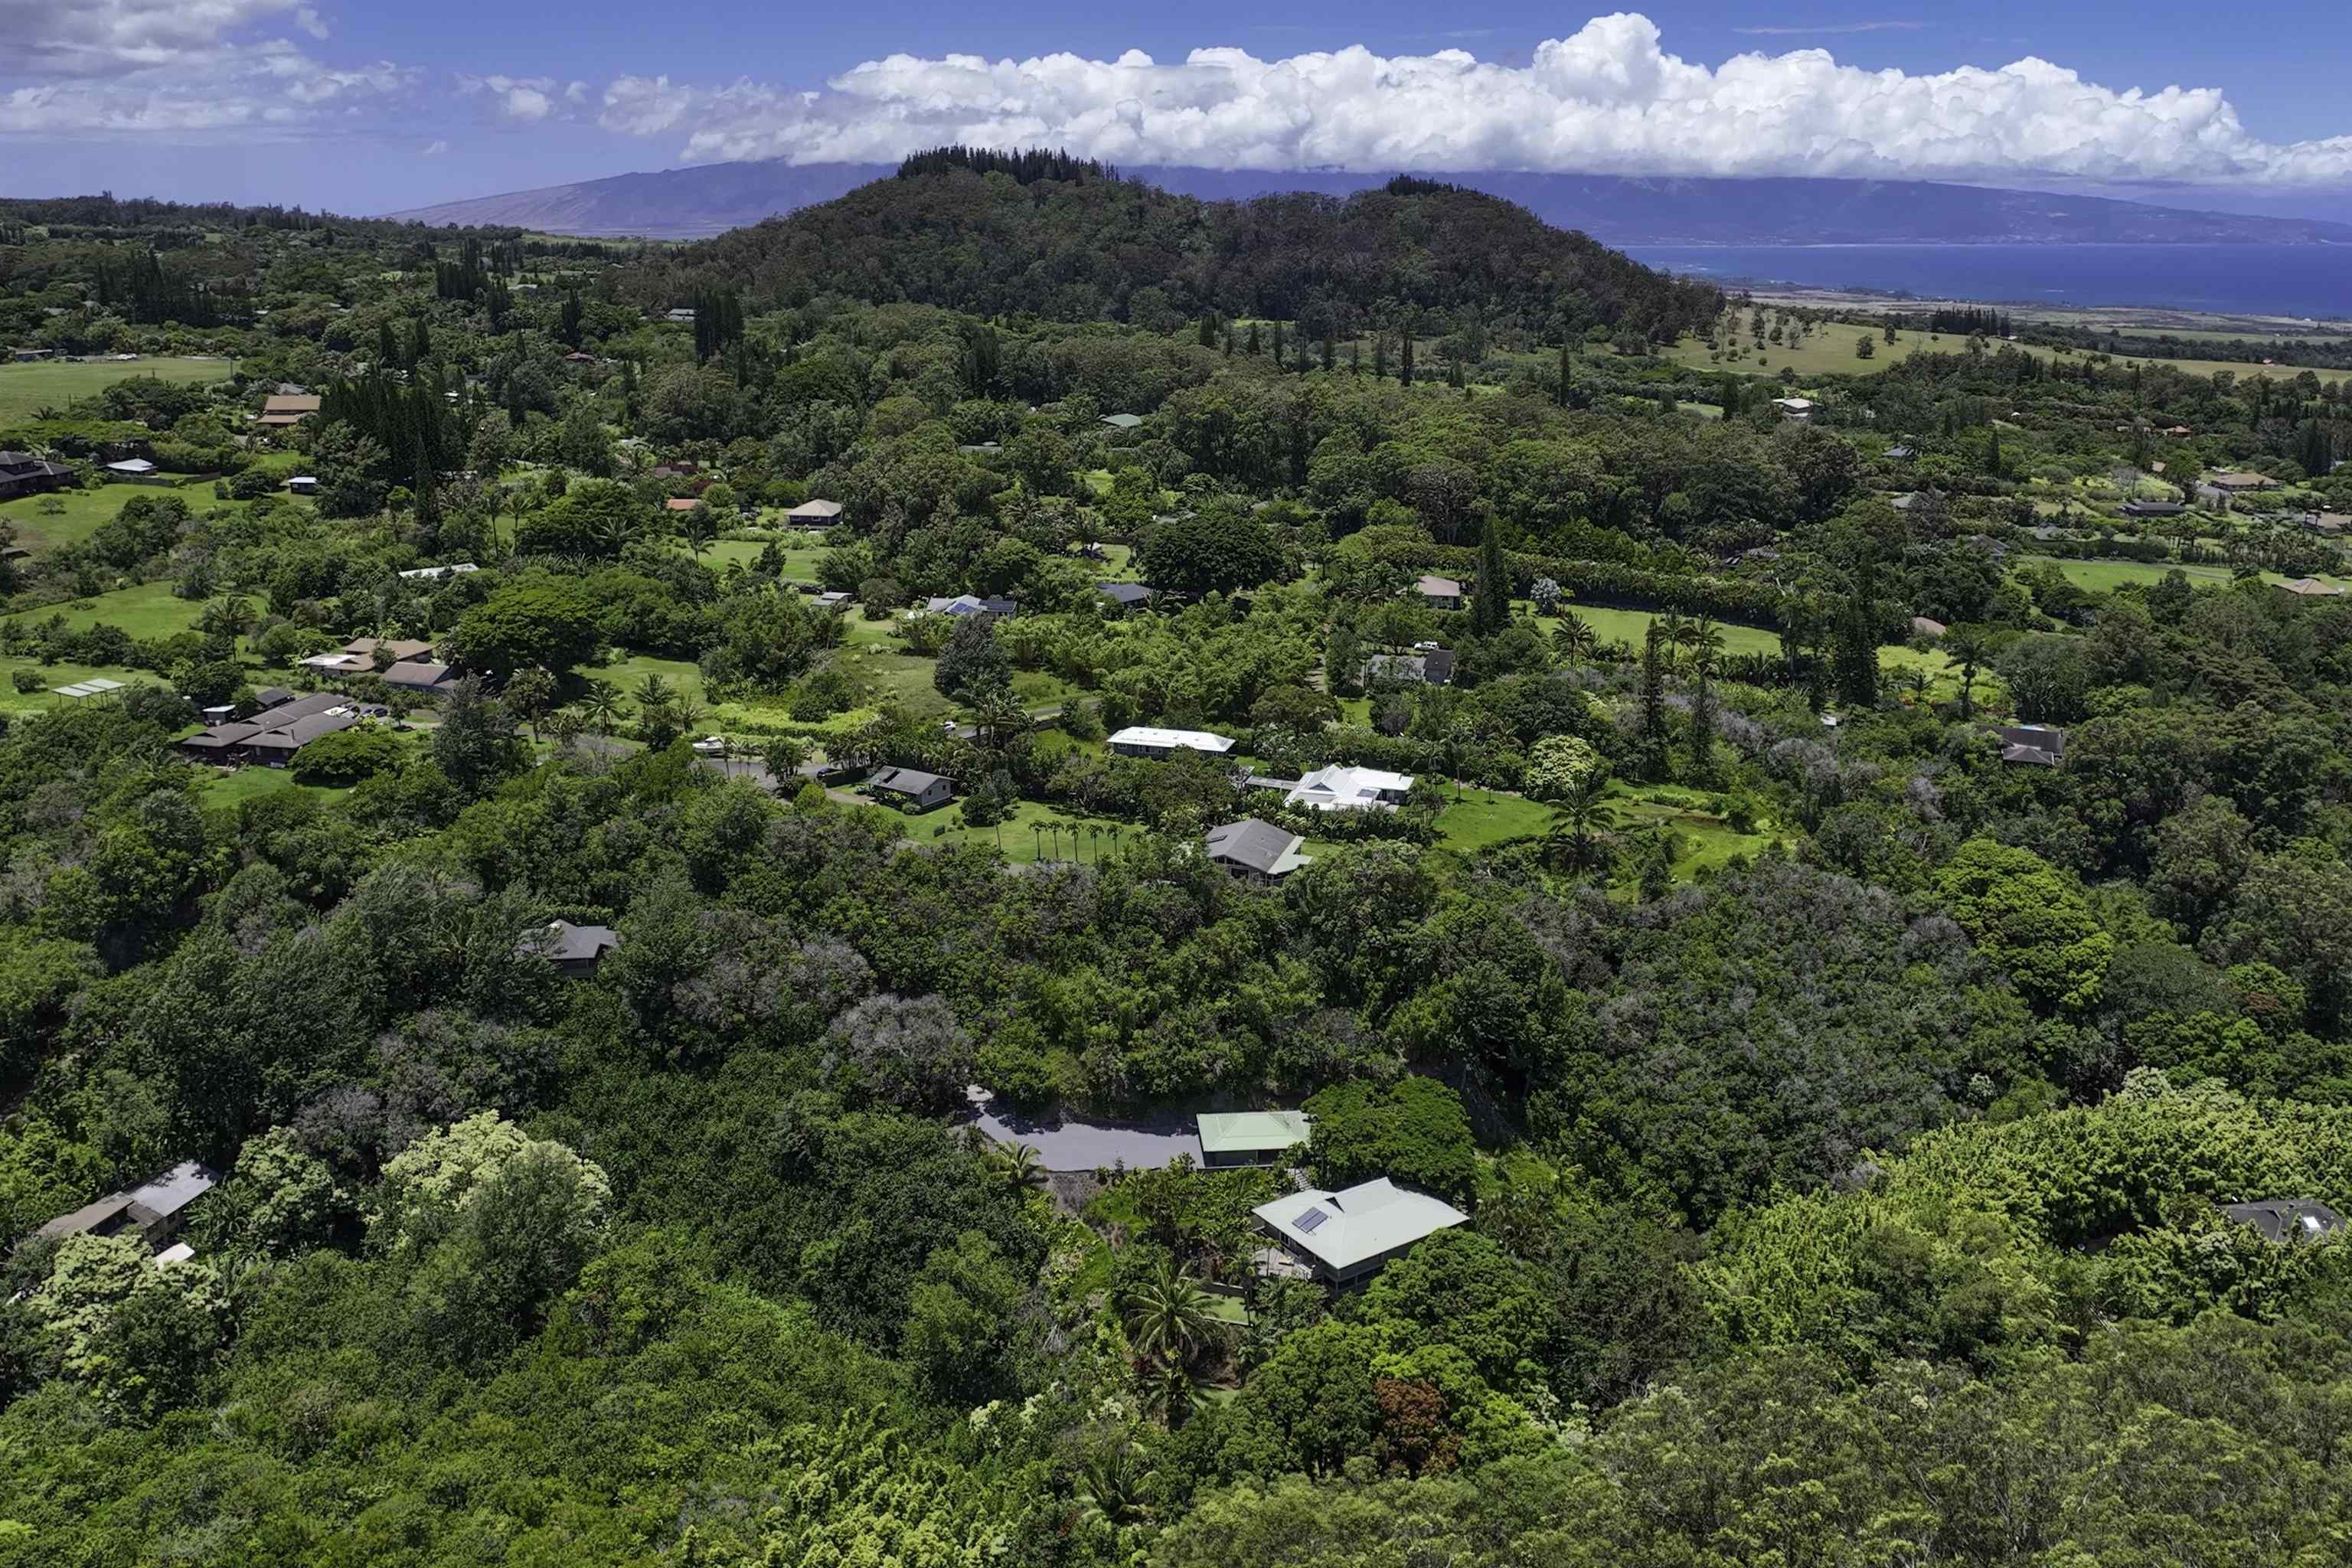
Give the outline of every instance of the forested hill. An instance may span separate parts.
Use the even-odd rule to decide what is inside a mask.
[[[1600,325],[1668,340],[1711,321],[1722,304],[1718,289],[1654,272],[1578,233],[1553,229],[1513,203],[1458,187],[1407,178],[1343,198],[1304,193],[1209,203],[1118,177],[1017,179],[951,164],[873,183],[832,201],[646,261],[627,286],[647,305],[683,303],[700,287],[744,288],[760,303],[794,306],[828,292],[878,302],[919,302],[985,315],[1026,315],[1067,321],[1117,319],[1167,331],[1203,313],[1289,321],[1305,342],[1394,327],[1409,312],[1444,318],[1475,313],[1486,327],[1555,336]]]

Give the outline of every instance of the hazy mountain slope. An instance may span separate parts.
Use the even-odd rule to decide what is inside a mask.
[[[2352,243],[2352,224],[2195,212],[2116,200],[1917,182],[1792,179],[1661,179],[1475,172],[1442,175],[1445,181],[1516,201],[1553,226],[1580,229],[1609,243],[2184,242]],[[889,165],[737,163],[635,174],[446,204],[393,216],[427,222],[522,226],[561,233],[702,237],[830,199],[892,172]],[[1162,166],[1125,171],[1170,191],[1213,199],[1234,199],[1292,190],[1341,196],[1386,184],[1386,174],[1224,171]]]
[[[871,301],[938,305],[982,315],[1031,315],[1066,321],[1124,319],[1170,328],[1205,311],[1291,321],[1307,342],[1399,324],[1415,311],[1432,331],[1473,313],[1488,325],[1547,332],[1600,325],[1670,336],[1710,321],[1721,300],[1716,289],[1659,274],[1582,235],[1549,226],[1521,207],[1482,193],[1404,178],[1346,198],[1296,192],[1236,202],[1204,201],[1131,180],[1089,177],[1014,180],[950,168],[876,181],[836,200],[643,260],[624,287],[645,305],[673,304],[706,286],[742,288],[762,301],[795,306],[829,293]]]

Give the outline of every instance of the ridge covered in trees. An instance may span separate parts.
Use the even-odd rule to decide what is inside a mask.
[[[1650,270],[1580,235],[1552,229],[1514,204],[1454,186],[1408,178],[1345,198],[1286,194],[1236,203],[1199,201],[1119,178],[1106,166],[1049,154],[948,148],[909,160],[898,179],[877,182],[836,200],[650,259],[629,288],[649,302],[711,283],[740,284],[763,305],[798,307],[826,294],[940,306],[976,314],[1158,322],[1200,315],[1288,320],[1305,342],[1412,329],[1417,319],[1475,315],[1490,330],[1549,342],[1600,326],[1665,341],[1702,324],[1721,308],[1717,289]]]

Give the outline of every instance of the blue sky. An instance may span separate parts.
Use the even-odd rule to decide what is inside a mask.
[[[669,10],[595,0],[374,5],[299,0],[0,0],[13,50],[0,72],[0,189],[10,195],[89,190],[289,202],[366,212],[623,172],[748,156],[883,161],[933,140],[1053,141],[1135,166],[1158,162],[1255,167],[1542,168],[1620,173],[1927,177],[2105,192],[2162,201],[2352,218],[2351,6],[2297,0],[2250,13],[2167,1],[1914,5],[1835,3],[1654,5],[1621,16],[1517,4],[1444,8],[1385,0],[1133,8],[1051,1],[1013,10],[903,0],[791,9],[734,1]]]

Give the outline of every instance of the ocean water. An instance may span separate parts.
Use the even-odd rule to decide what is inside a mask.
[[[1625,246],[1625,252],[1645,264],[1727,284],[1747,281],[1907,292],[1917,296],[2014,303],[2152,307],[2316,319],[2352,319],[2352,246],[2166,245],[1889,245],[1875,246]]]

